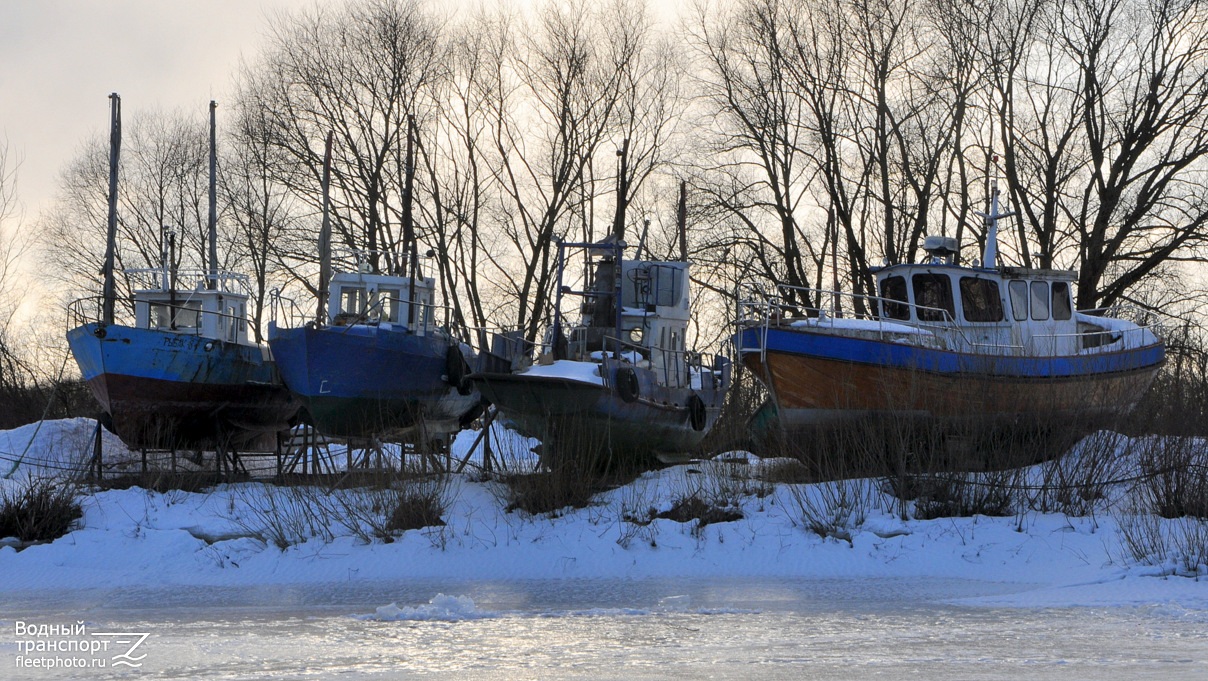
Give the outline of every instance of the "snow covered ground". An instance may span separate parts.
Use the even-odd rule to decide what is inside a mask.
[[[647,473],[629,485],[600,494],[591,507],[538,516],[505,511],[506,493],[500,483],[480,481],[475,474],[455,474],[444,491],[446,526],[407,531],[390,543],[369,542],[330,518],[308,521],[298,509],[326,494],[322,489],[284,491],[261,483],[226,484],[202,493],[146,491],[138,488],[94,492],[81,498],[84,514],[78,528],[56,541],[23,549],[0,547],[0,594],[48,590],[316,584],[382,580],[511,580],[716,578],[731,579],[809,579],[964,580],[1015,585],[1003,595],[982,598],[986,605],[1030,607],[1038,606],[1176,604],[1181,608],[1208,609],[1207,566],[1187,567],[1187,556],[1174,550],[1145,564],[1133,557],[1120,533],[1121,522],[1137,522],[1127,511],[1128,484],[1115,485],[1082,516],[1024,510],[1008,516],[900,520],[898,503],[873,481],[851,482],[841,490],[862,500],[848,505],[856,512],[834,523],[829,537],[810,530],[840,488],[760,483],[755,457],[733,457],[739,461],[696,462]],[[59,474],[87,459],[94,422],[81,419],[32,425],[0,434],[0,455],[10,488],[28,476]],[[705,525],[657,518],[640,525],[625,518],[646,520],[692,495],[730,503],[742,519]],[[264,539],[267,522],[304,539],[283,549]],[[113,438],[105,440],[106,461],[138,460]],[[475,432],[460,436],[453,453],[465,455]],[[1162,521],[1163,532],[1187,531],[1178,521]],[[1044,475],[1039,467],[1026,473],[1032,481]]]

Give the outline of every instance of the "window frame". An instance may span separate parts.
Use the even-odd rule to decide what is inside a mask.
[[[1001,295],[1001,289],[997,280],[978,276],[961,276],[958,282],[961,300],[961,312],[965,321],[969,323],[1001,323],[1005,318]],[[972,308],[973,312],[978,313],[978,317],[970,317],[971,302],[979,307]],[[975,286],[986,290],[980,292],[973,290]],[[985,303],[984,307],[979,304]]]
[[[1029,308],[1031,321],[1049,321],[1051,318],[1051,304],[1049,286],[1048,281],[1031,281],[1029,284]],[[1043,306],[1043,316],[1038,315],[1038,307]],[[1043,290],[1043,293],[1038,296],[1038,291]]]
[[[909,288],[905,275],[890,275],[881,280],[880,295],[882,302],[882,317],[900,321],[909,321],[911,317],[911,307],[909,299]],[[900,298],[893,295],[888,289],[892,282],[895,287],[900,281]]]
[[[1008,290],[1012,312],[1012,319],[1017,322],[1026,322],[1029,318],[1029,309],[1030,291],[1029,282],[1021,279],[1013,279],[1008,282]]]
[[[928,322],[936,322],[955,321],[956,317],[952,280],[948,274],[927,271],[914,273],[911,278],[911,292],[914,298],[915,315],[919,321]],[[941,299],[935,304],[928,304],[920,302],[921,282],[925,283],[930,282],[937,284],[934,290],[941,293]],[[942,312],[946,312],[948,316],[945,318]],[[941,284],[941,280],[947,284]]]

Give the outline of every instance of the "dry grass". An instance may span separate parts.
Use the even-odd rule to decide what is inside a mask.
[[[4,487],[0,494],[0,537],[15,537],[23,542],[38,542],[51,541],[65,535],[82,516],[82,510],[77,498],[77,487],[73,484],[47,478],[30,478],[26,483]]]

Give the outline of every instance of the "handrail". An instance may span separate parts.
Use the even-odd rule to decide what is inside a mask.
[[[122,271],[131,282],[131,291],[140,292],[170,291],[171,287],[170,279],[177,281],[176,290],[181,293],[193,292],[204,293],[211,291],[209,283],[214,282],[216,292],[250,297],[250,278],[244,274],[227,271],[211,272],[197,269],[179,270],[172,274],[163,268],[133,268]],[[190,282],[182,286],[181,282]]]
[[[203,334],[203,320],[210,318],[223,319],[243,326],[235,336],[247,340],[247,328],[250,324],[246,316],[233,315],[222,311],[215,311],[194,307],[188,307],[189,300],[183,300],[174,305],[166,301],[156,301],[155,305],[161,305],[169,310],[185,311],[197,314],[197,324],[173,328],[158,326],[139,327],[150,328],[177,334],[212,338],[229,342],[239,342],[229,340],[225,335],[219,336]],[[102,321],[103,296],[87,296],[70,302],[67,307],[69,328]],[[95,310],[91,314],[85,308],[91,301],[95,306]]]
[[[1087,339],[1107,334],[1118,337],[1106,344],[1092,344],[1075,341],[1072,346],[1084,352],[1140,335],[1143,341],[1145,332],[1161,337],[1162,323],[1141,324],[1128,321],[1130,328],[1111,328],[1063,333],[1033,333],[1023,343],[991,342],[971,337],[980,328],[999,328],[1013,324],[1010,320],[983,325],[961,325],[944,309],[928,307],[882,297],[778,284],[777,290],[799,291],[816,300],[831,299],[863,300],[869,312],[845,317],[877,323],[877,327],[868,331],[879,333],[880,338],[921,345],[940,339],[951,351],[969,351],[986,354],[1008,352],[1022,356],[1052,356],[1062,338]],[[785,303],[778,295],[770,294],[760,286],[743,286],[739,293],[736,323],[746,328],[757,329],[761,335],[758,349],[762,358],[766,354],[768,329],[786,322],[812,318],[823,319],[836,308]],[[870,311],[884,310],[885,302],[915,310],[909,319],[886,318]],[[944,319],[938,322],[918,322],[919,310],[932,311]],[[1125,308],[1114,306],[1103,310],[1075,310],[1080,314],[1092,316]],[[907,327],[923,333],[913,334],[896,331],[891,326]],[[1049,349],[1044,355],[1038,353],[1047,345]],[[1101,319],[1128,320],[1105,316]],[[784,313],[791,311],[799,314],[793,316]]]
[[[302,308],[293,297],[282,294],[279,289],[274,289],[269,292],[271,303],[270,319],[274,324],[281,320],[292,329],[314,322],[313,315]],[[401,310],[402,304],[409,301],[401,296],[379,296],[360,313],[348,313],[344,323],[333,325],[346,327],[345,332],[357,325],[375,325],[383,323],[393,324],[410,328],[405,321],[391,321],[381,319],[381,310],[387,301],[391,301]],[[428,321],[422,327],[425,332],[441,332],[453,338],[458,336],[452,332],[452,307],[447,305],[439,305],[417,301],[410,301],[420,312],[416,319]],[[435,312],[443,312],[443,322]],[[322,325],[333,326],[327,320],[323,320]],[[333,315],[338,319],[341,315]]]

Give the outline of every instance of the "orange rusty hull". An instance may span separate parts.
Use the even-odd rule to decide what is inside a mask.
[[[1146,390],[1156,374],[1156,366],[1109,374],[1051,378],[945,374],[916,369],[887,367],[769,351],[762,359],[758,353],[745,354],[742,361],[770,388],[782,423],[785,427],[819,425],[875,414],[898,414],[959,420],[972,418],[1006,420],[1102,417],[1128,412]]]

